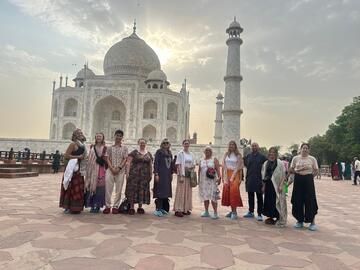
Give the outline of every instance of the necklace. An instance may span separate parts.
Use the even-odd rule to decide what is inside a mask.
[[[165,157],[165,162],[167,169],[169,169],[171,165],[171,157]]]

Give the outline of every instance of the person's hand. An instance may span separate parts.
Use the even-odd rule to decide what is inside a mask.
[[[160,177],[159,179],[159,175],[155,175],[155,179],[154,177],[156,183],[159,183]]]
[[[217,180],[217,185],[220,185],[221,181],[221,180],[220,176]]]
[[[278,190],[279,193],[282,193],[283,189],[283,185],[279,185]]]
[[[79,160],[83,160],[84,158],[84,154],[80,155],[78,157]]]

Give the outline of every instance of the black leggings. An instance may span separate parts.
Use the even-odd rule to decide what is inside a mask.
[[[169,200],[168,198],[158,198],[156,199],[155,200],[156,210],[166,210],[164,211],[169,212],[170,209]]]
[[[316,215],[318,211],[318,206],[317,204],[315,188],[313,175],[311,174],[305,175],[295,174],[294,184],[291,201],[292,205],[292,214],[298,222],[304,222],[309,223],[313,222]]]

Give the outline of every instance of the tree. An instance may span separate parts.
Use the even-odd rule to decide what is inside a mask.
[[[352,103],[344,108],[340,116],[339,115],[334,123],[330,124],[328,129],[325,134],[321,136],[319,135],[313,137],[308,140],[311,146],[312,155],[319,157],[324,162],[331,163],[337,161],[351,161],[354,156],[360,156],[360,96],[354,98]]]

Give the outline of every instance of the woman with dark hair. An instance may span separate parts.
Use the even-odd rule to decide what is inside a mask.
[[[225,216],[233,220],[238,219],[237,211],[237,207],[242,207],[243,205],[241,197],[239,188],[243,177],[243,170],[244,164],[242,156],[238,149],[237,145],[235,141],[230,141],[228,144],[228,149],[224,156],[222,164],[223,185],[222,202],[222,206],[231,206],[231,211]]]
[[[268,217],[265,221],[265,223],[271,225],[275,225],[279,227],[285,227],[287,218],[286,195],[284,189],[284,183],[286,175],[286,170],[284,165],[282,161],[278,157],[278,150],[274,147],[269,148],[268,160],[263,164],[262,171],[262,177],[263,181],[262,192],[264,195],[263,215]]]
[[[84,205],[84,178],[82,172],[85,168],[84,162],[83,162],[86,158],[86,147],[83,142],[86,140],[83,134],[81,129],[76,129],[73,133],[71,138],[72,142],[68,147],[63,157],[68,161],[66,169],[63,178],[61,186],[61,190],[59,206],[64,209],[64,213],[71,213],[76,214],[80,213],[83,209]]]
[[[294,157],[291,163],[290,169],[290,173],[295,173],[294,184],[291,201],[292,205],[292,213],[297,222],[294,226],[296,228],[302,228],[304,223],[310,223],[309,230],[313,231],[317,230],[315,223],[315,216],[318,211],[314,181],[314,177],[318,172],[318,165],[316,159],[312,156],[309,155],[310,147],[309,143],[302,143],[300,150],[300,155]]]
[[[168,214],[169,208],[169,200],[172,196],[172,186],[173,160],[172,154],[170,150],[170,142],[165,138],[161,143],[160,147],[157,151],[155,155],[154,162],[154,179],[153,196],[155,199],[156,209],[154,212],[154,216],[162,217]]]
[[[138,204],[137,214],[144,214],[145,212],[141,205],[146,204],[150,204],[150,182],[152,178],[152,166],[153,158],[151,154],[147,151],[146,146],[146,140],[142,138],[138,140],[138,144],[139,148],[133,151],[128,155],[127,174],[127,178],[125,194],[130,204],[130,208],[128,214],[135,215],[134,204]]]
[[[195,165],[195,158],[193,154],[189,150],[190,145],[190,141],[186,139],[182,142],[183,148],[177,155],[177,158],[175,163],[177,171],[177,183],[175,196],[174,205],[175,216],[179,217],[183,217],[185,215],[190,215],[192,208],[192,195],[191,178],[191,174],[194,173]]]
[[[95,143],[90,148],[85,180],[85,193],[86,191],[85,207],[91,207],[90,213],[99,213],[100,209],[105,205],[105,179],[107,163],[106,164],[105,157],[107,149],[105,142],[105,138],[103,133],[96,133],[95,138]]]

